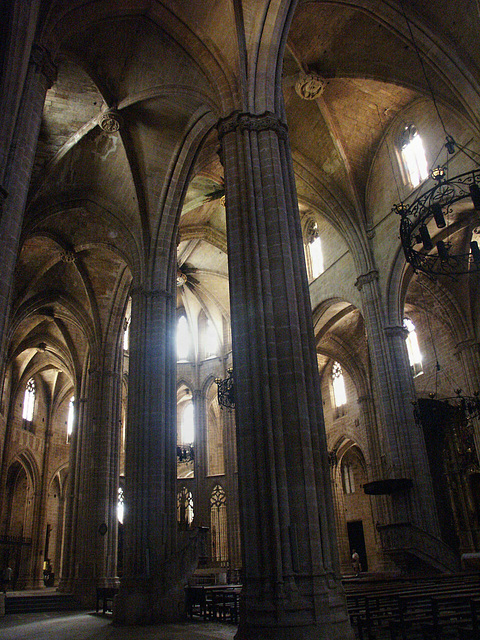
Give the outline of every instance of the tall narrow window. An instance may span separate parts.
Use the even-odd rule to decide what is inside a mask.
[[[342,464],[342,478],[343,490],[345,494],[351,494],[355,492],[355,486],[353,469],[352,465],[348,462]]]
[[[181,529],[189,529],[191,526],[194,518],[193,497],[191,492],[184,487],[183,486],[177,495],[177,521]]]
[[[191,400],[188,400],[179,404],[177,416],[179,420],[177,424],[177,478],[193,478],[195,473],[195,447],[194,443],[195,437],[195,421],[194,406]]]
[[[194,406],[191,401],[185,408],[183,412],[182,421],[182,444],[192,444],[195,438],[194,417]]]
[[[125,510],[124,497],[124,493],[123,489],[120,485],[118,488],[117,509],[117,518],[119,523],[123,524],[124,514]]]
[[[67,423],[67,443],[70,442],[70,439],[73,432],[74,420],[74,403],[75,399],[73,395],[70,400],[69,405]]]
[[[123,336],[123,349],[126,351],[130,350],[129,349],[129,342],[130,324],[130,320],[129,318],[125,318],[123,327],[124,331]]]
[[[185,315],[181,315],[178,320],[177,325],[177,332],[176,336],[177,340],[177,357],[178,361],[188,361],[190,355],[191,347],[191,339],[190,332],[187,319]]]
[[[205,325],[205,357],[208,358],[213,357],[217,355],[218,347],[218,342],[216,330],[213,324],[210,319],[207,319]]]
[[[34,406],[35,405],[36,389],[35,383],[33,378],[30,378],[27,383],[24,396],[23,409],[22,417],[25,421],[30,422],[33,420]]]
[[[339,362],[334,362],[332,368],[332,381],[335,404],[335,406],[337,409],[344,406],[346,403],[346,394],[344,378],[342,368]]]
[[[408,181],[413,188],[417,187],[421,182],[427,178],[429,174],[427,161],[425,151],[422,140],[415,126],[412,124],[406,126],[401,135],[400,143],[401,155]]]
[[[321,239],[319,234],[317,222],[315,220],[311,220],[307,226],[306,235],[310,261],[311,275],[312,279],[317,278],[324,270],[324,263]]]
[[[422,355],[420,350],[417,336],[414,323],[409,319],[405,317],[403,324],[404,328],[408,330],[408,335],[406,339],[406,343],[410,365],[413,375],[416,376],[423,373]]]

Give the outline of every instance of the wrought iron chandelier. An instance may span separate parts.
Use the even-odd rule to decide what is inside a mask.
[[[218,397],[218,401],[221,407],[232,409],[235,407],[235,400],[234,385],[233,368],[227,368],[228,378],[222,379],[219,377],[215,378],[214,382],[216,383],[218,387],[217,391]]]
[[[451,178],[447,177],[446,167],[438,166],[431,171],[431,177],[436,183],[433,187],[420,195],[409,205],[402,203],[393,206],[393,211],[401,216],[400,237],[406,260],[411,264],[415,272],[420,271],[430,276],[454,276],[480,272],[480,249],[476,240],[470,241],[470,251],[466,253],[456,253],[451,242],[441,239],[433,243],[428,225],[433,220],[439,230],[447,227],[447,218],[453,215],[459,206],[464,210],[466,206],[480,213],[480,169],[477,168]],[[449,153],[453,153],[455,149],[455,142],[451,136],[447,136],[446,148]]]
[[[478,167],[480,165],[472,156],[478,154],[457,143],[447,131],[436,100],[435,94],[414,36],[410,22],[405,11],[404,0],[400,0],[400,7],[427,86],[440,123],[446,136],[446,143],[441,147],[447,150],[447,160],[444,166],[435,166],[429,174],[435,183],[433,187],[421,194],[410,204],[400,203],[393,206],[392,210],[401,216],[400,231],[400,238],[405,257],[415,272],[421,271],[431,277],[442,276],[454,277],[458,275],[478,273],[480,269],[480,250],[476,240],[470,241],[470,252],[457,252],[448,235],[450,222],[456,213],[464,214],[467,209],[472,208],[480,213],[480,168],[476,168],[451,178],[448,177],[449,157],[457,150],[462,153]],[[434,226],[430,224],[433,219],[438,229],[447,229],[441,234],[442,238],[434,243],[431,236]]]

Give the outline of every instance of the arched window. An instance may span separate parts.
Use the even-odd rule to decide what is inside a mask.
[[[182,314],[178,319],[177,324],[177,330],[176,334],[177,344],[177,361],[188,361],[190,355],[191,347],[191,337],[188,322],[186,316]]]
[[[207,413],[207,471],[208,475],[223,475],[225,471],[224,440],[222,413],[218,403],[218,395],[211,385],[209,395],[209,403]]]
[[[216,485],[213,490],[211,495],[210,502],[211,528],[211,557],[213,561],[224,562],[228,561],[227,520],[226,495],[224,490],[220,485]]]
[[[341,470],[343,490],[345,494],[351,494],[355,492],[355,487],[353,467],[351,463],[346,462],[342,464]]]
[[[123,347],[124,351],[128,351],[129,349],[129,344],[130,322],[130,318],[126,318],[124,319],[123,332]]]
[[[30,378],[27,383],[24,396],[23,409],[22,417],[25,421],[30,422],[33,420],[34,406],[35,405],[36,389],[35,383],[33,378]]]
[[[341,364],[335,361],[332,367],[332,381],[335,406],[337,409],[346,405],[346,394],[344,378],[342,369]]]
[[[182,444],[191,444],[195,441],[194,411],[194,407],[193,402],[189,402],[183,411],[181,431],[182,435]]]
[[[177,407],[177,478],[193,478],[195,474],[195,451],[194,447],[195,435],[195,416],[194,407],[189,390],[187,389],[184,397]]]
[[[315,220],[311,220],[307,226],[306,231],[306,239],[309,255],[307,261],[310,265],[310,274],[312,279],[317,278],[324,270],[324,263],[321,239],[319,234],[317,222]]]
[[[413,375],[417,376],[423,373],[422,355],[420,350],[417,336],[414,323],[409,319],[405,317],[403,324],[404,328],[408,331],[406,342],[410,365]]]
[[[415,126],[411,124],[405,127],[400,137],[400,151],[406,178],[408,183],[414,188],[418,186],[421,182],[427,178],[429,174],[427,161],[423,142]]]
[[[191,492],[184,487],[182,487],[177,496],[177,520],[181,529],[187,529],[191,527],[194,518],[193,497]]]
[[[215,327],[208,317],[205,324],[204,338],[205,342],[205,357],[210,358],[216,356],[218,351],[218,342],[217,333]]]
[[[123,488],[120,486],[118,487],[117,510],[117,518],[119,523],[123,524],[124,515],[125,511],[124,496],[124,492]]]
[[[67,444],[70,440],[71,436],[73,432],[74,420],[74,403],[75,399],[73,395],[70,400],[69,405],[67,421]]]

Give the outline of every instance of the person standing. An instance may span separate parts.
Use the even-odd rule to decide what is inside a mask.
[[[7,564],[3,572],[2,578],[3,586],[3,591],[5,594],[8,588],[9,588],[11,584],[13,569]]]
[[[357,553],[355,549],[352,549],[352,565],[355,575],[357,576],[360,574],[361,570],[361,566],[359,554]]]

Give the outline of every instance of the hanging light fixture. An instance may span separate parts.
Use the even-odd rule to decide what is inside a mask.
[[[447,157],[445,164],[436,166],[429,173],[435,185],[422,193],[410,204],[402,202],[393,206],[392,211],[401,216],[400,229],[400,239],[407,262],[411,264],[415,272],[422,272],[432,277],[441,275],[454,277],[458,275],[478,273],[480,269],[480,250],[476,241],[471,242],[469,251],[458,252],[450,241],[443,239],[434,242],[431,236],[434,226],[429,222],[434,221],[438,230],[447,227],[447,219],[458,212],[463,213],[470,209],[480,214],[480,164],[471,156],[474,152],[460,145],[447,132],[437,104],[436,99],[410,25],[401,0],[400,3],[405,21],[438,117],[446,136],[446,140],[442,148],[446,149]],[[477,167],[451,178],[448,177],[449,159],[457,150],[467,156]]]
[[[227,368],[228,378],[222,379],[219,377],[215,378],[214,382],[218,385],[217,393],[218,401],[221,407],[232,409],[235,407],[234,380],[233,373],[233,368]]]
[[[437,184],[419,196],[409,205],[402,203],[394,205],[393,211],[401,216],[400,229],[400,238],[406,259],[412,266],[415,272],[420,271],[431,276],[445,275],[450,276],[480,272],[480,250],[477,241],[470,242],[470,252],[456,252],[449,241],[439,240],[434,244],[428,228],[429,221],[434,220],[437,228],[442,229],[446,227],[446,218],[454,213],[456,206],[472,209],[480,213],[480,169],[475,169],[451,178],[447,178],[445,168],[439,166],[432,170],[431,177]]]

